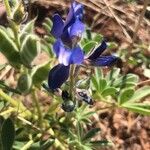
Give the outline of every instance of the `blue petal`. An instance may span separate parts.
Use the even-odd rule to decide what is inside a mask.
[[[58,40],[54,43],[53,48],[55,53],[59,61],[59,63],[64,65],[67,66],[70,64],[70,59],[72,52],[69,48],[65,47],[63,43],[62,44],[61,40]]]
[[[48,85],[51,90],[53,90],[61,87],[62,84],[68,79],[69,75],[70,66],[64,66],[63,64],[59,64],[57,65],[53,68],[50,70],[48,78]]]
[[[70,59],[70,64],[81,64],[83,61],[84,57],[83,50],[78,46],[76,47],[72,50],[72,53]]]
[[[77,36],[77,37],[81,37],[81,36],[85,29],[85,25],[77,18],[74,24],[71,26],[70,31],[70,37]]]
[[[83,13],[83,5],[78,3],[74,1],[72,5],[73,7],[75,16],[81,19],[82,19]]]
[[[57,14],[55,14],[52,19],[53,23],[52,30],[51,28],[51,33],[55,38],[59,38],[61,35],[63,31],[64,25],[64,23],[61,17]]]
[[[105,41],[101,41],[103,42],[91,53],[93,54],[90,54],[89,58],[88,56],[88,59],[93,60],[99,57],[104,51],[107,47],[107,45]]]
[[[115,56],[102,56],[96,59],[97,60],[92,60],[91,63],[93,66],[111,66],[115,64],[118,60],[119,58]]]
[[[64,31],[74,23],[76,18],[78,18],[82,19],[83,13],[83,5],[82,4],[78,4],[78,3],[74,1],[71,5],[71,8],[70,9],[66,20],[65,23]]]

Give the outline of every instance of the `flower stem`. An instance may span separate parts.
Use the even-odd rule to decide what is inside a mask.
[[[74,101],[74,93],[73,95],[74,89],[74,70],[75,66],[73,65],[71,66],[70,75],[70,84],[69,93],[73,101]]]
[[[38,134],[35,138],[36,139],[32,139],[26,144],[20,149],[22,150],[28,150],[34,142],[42,136],[42,134]]]
[[[8,17],[12,16],[11,15],[11,10],[8,0],[4,0],[4,3]]]
[[[32,115],[30,111],[25,108],[27,107],[24,107],[22,103],[20,102],[22,101],[19,101],[15,100],[1,90],[0,91],[0,97],[1,97],[6,101],[8,102],[13,106],[18,109],[19,108],[21,113],[27,116],[30,116],[31,118]]]
[[[38,115],[39,123],[40,128],[42,128],[42,124],[43,120],[42,112],[40,108],[39,102],[37,98],[37,96],[35,90],[32,91],[33,100],[35,104],[37,111]]]

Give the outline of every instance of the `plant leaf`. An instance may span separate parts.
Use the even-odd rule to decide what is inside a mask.
[[[84,45],[83,48],[83,49],[85,53],[86,54],[92,50],[97,44],[98,43],[94,41],[90,41]]]
[[[134,90],[130,88],[122,90],[118,98],[118,102],[120,106],[121,105],[126,102],[130,100],[134,93]]]
[[[24,40],[21,46],[21,50],[20,54],[22,63],[27,67],[29,67],[30,69],[32,61],[34,60],[36,56],[40,53],[41,47],[38,37],[34,35],[30,34],[24,39]]]
[[[134,112],[145,115],[150,115],[150,104],[142,103],[135,103],[127,102],[129,103],[125,103],[122,105],[125,109],[126,108],[131,111]]]
[[[145,86],[141,88],[140,88],[137,90],[136,90],[134,94],[130,100],[130,102],[138,102],[143,98],[149,95],[150,95],[150,86]]]
[[[116,95],[117,89],[113,87],[109,87],[105,89],[104,89],[102,93],[100,94],[104,97],[109,96],[109,95],[113,95],[114,97],[115,93]]]
[[[100,128],[94,128],[90,130],[90,132],[89,130],[87,134],[85,134],[85,135],[82,140],[82,141],[86,141],[94,137],[100,130]]]
[[[37,67],[35,72],[34,73],[32,77],[33,81],[33,84],[37,85],[42,83],[44,80],[48,78],[48,74],[50,69],[49,61],[48,63],[41,65]]]
[[[2,126],[1,135],[2,142],[3,150],[11,150],[12,148],[13,142],[14,144],[15,133],[15,129],[13,121],[9,118],[5,120]]]
[[[20,59],[20,58],[17,46],[15,44],[9,37],[5,31],[0,28],[0,51],[7,59],[10,63],[11,65],[16,66],[21,62]]]

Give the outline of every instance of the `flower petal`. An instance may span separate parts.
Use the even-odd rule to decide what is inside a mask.
[[[70,58],[72,53],[71,50],[64,46],[64,45],[60,39],[56,41],[53,46],[53,49],[55,53],[57,58],[58,58],[60,64],[65,64],[63,65],[68,66],[70,63]]]
[[[51,33],[56,39],[60,37],[63,31],[64,25],[64,23],[62,19],[59,15],[60,14],[55,14],[52,19],[53,23],[52,30],[51,28]]]
[[[73,46],[72,45],[72,41],[69,34],[68,30],[65,30],[61,36],[61,39],[63,43],[69,47]]]
[[[92,52],[92,55],[91,53],[89,57],[88,55],[88,59],[93,60],[99,57],[104,51],[107,47],[107,45],[105,41],[101,41],[103,42]]]
[[[64,30],[68,29],[68,27],[69,27],[74,23],[76,18],[78,18],[82,19],[83,13],[83,5],[82,4],[78,4],[78,3],[74,1],[71,5],[71,7],[68,14],[67,18],[66,18]]]
[[[92,60],[91,63],[93,66],[111,66],[115,64],[118,60],[119,58],[115,56],[102,56],[96,59],[97,60]]]
[[[80,18],[77,18],[74,24],[71,26],[70,31],[70,37],[77,36],[77,37],[81,37],[81,36],[85,29],[85,25],[78,19]]]
[[[59,64],[57,65],[53,68],[50,70],[48,78],[48,84],[49,88],[53,90],[59,88],[60,88],[61,85],[68,79],[69,75],[70,66],[64,66],[63,64]]]
[[[76,47],[72,50],[72,53],[70,59],[70,64],[81,64],[83,61],[84,57],[83,50],[78,46]]]

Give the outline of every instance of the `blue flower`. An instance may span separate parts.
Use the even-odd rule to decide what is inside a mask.
[[[85,27],[83,23],[81,21],[83,17],[83,5],[78,3],[74,1],[71,5],[71,7],[69,11],[69,13],[65,21],[65,23],[62,19],[59,15],[60,14],[54,14],[53,19],[52,17],[53,25],[51,30],[51,34],[57,39],[61,38],[64,44],[70,47],[73,45],[72,40],[75,38],[79,39],[84,31]]]
[[[50,88],[53,89],[59,88],[68,78],[69,76],[70,65],[72,64],[76,64],[81,65],[79,64],[84,63],[83,60],[87,62],[88,60],[89,65],[96,66],[96,67],[111,66],[116,63],[119,59],[118,57],[112,55],[106,56],[101,56],[101,55],[107,47],[107,45],[105,41],[101,41],[103,42],[88,56],[84,56],[86,57],[84,58],[83,52],[79,46],[78,45],[72,49],[70,49],[64,46],[64,44],[60,41],[62,40],[57,40],[55,44],[54,45],[54,51],[58,59],[60,64],[56,65],[49,73],[48,83]]]
[[[101,44],[95,49],[94,50],[90,55],[85,58],[85,60],[87,60],[90,64],[90,65],[98,67],[111,66],[116,63],[119,59],[118,57],[112,55],[106,56],[101,56],[101,55],[104,51],[105,50],[107,49],[107,45],[105,41],[103,40]]]

